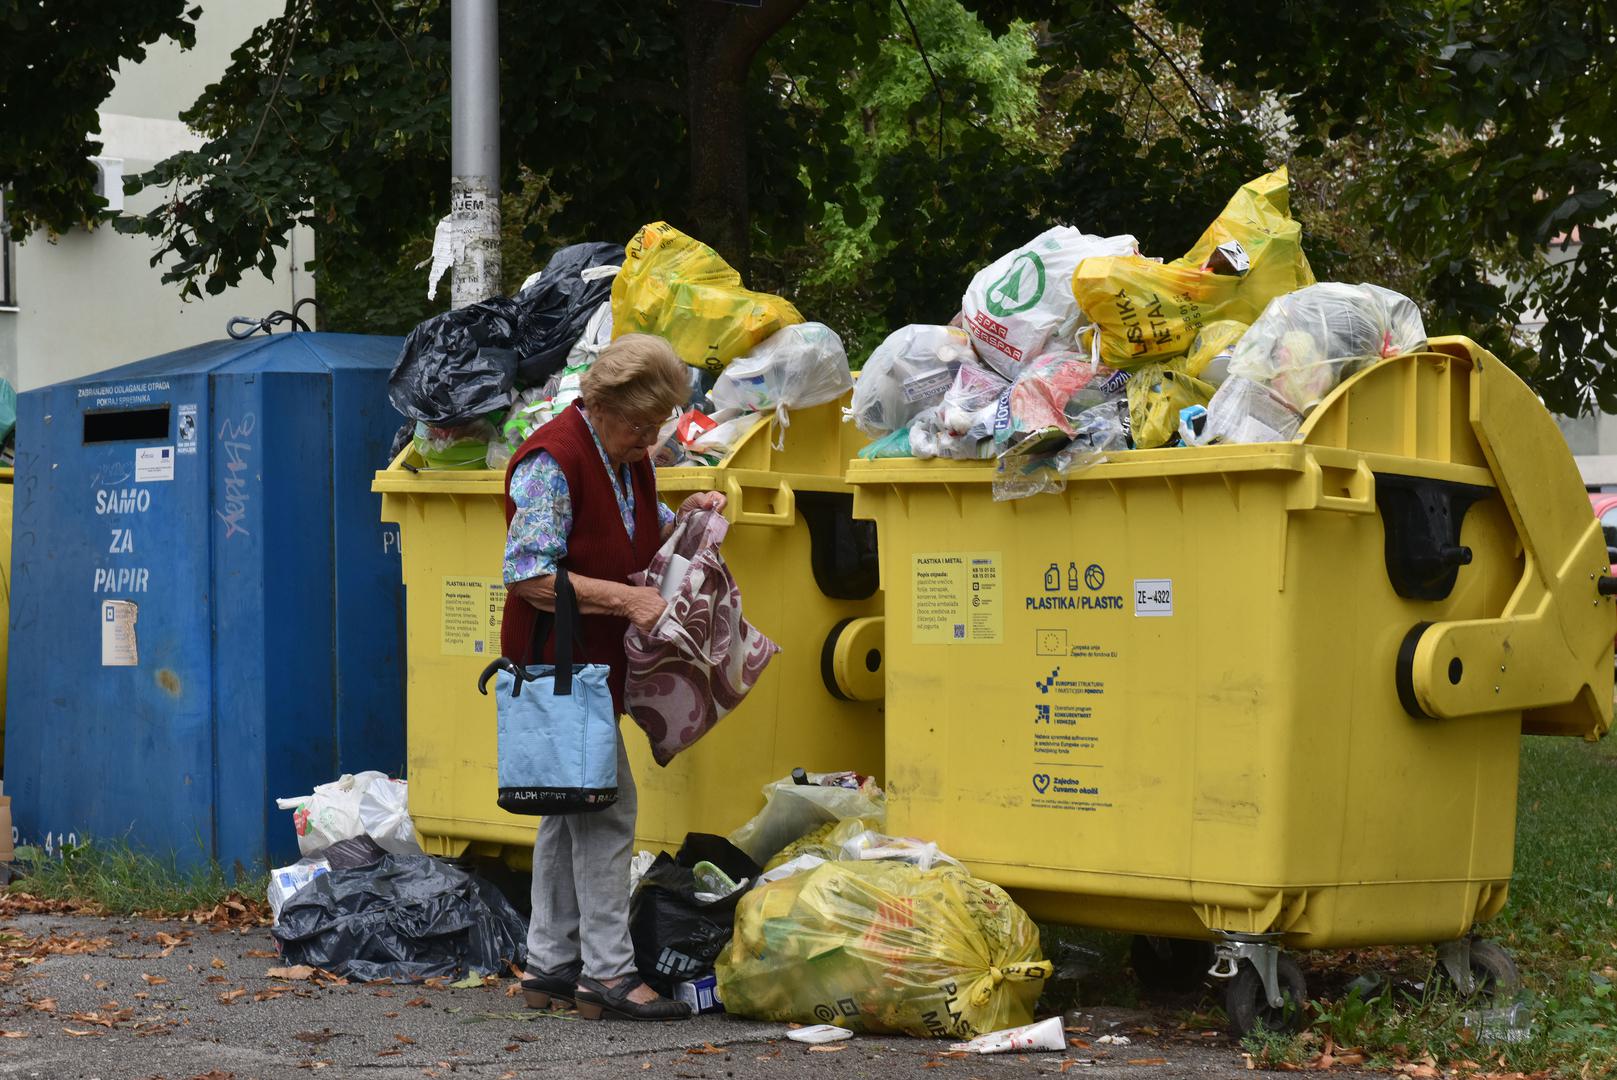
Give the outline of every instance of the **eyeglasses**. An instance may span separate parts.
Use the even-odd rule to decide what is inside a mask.
[[[616,419],[635,439],[642,440],[659,432],[666,419],[660,419],[638,424],[630,422],[627,418],[617,415]]]

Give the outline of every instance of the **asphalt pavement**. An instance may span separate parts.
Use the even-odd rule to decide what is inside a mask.
[[[574,1014],[527,1011],[510,977],[483,987],[336,985],[314,976],[270,977],[268,971],[282,967],[267,929],[217,929],[191,923],[32,914],[0,918],[0,1077],[89,1080],[304,1080],[309,1077],[581,1078],[640,1076],[686,1080],[791,1077],[957,1078],[1122,1073],[1145,1080],[1249,1076],[1238,1046],[1224,1034],[1177,1030],[1161,1016],[1112,1010],[1073,1019],[1075,1044],[1065,1053],[958,1057],[941,1041],[864,1036],[818,1049],[787,1040],[786,1026],[711,1015],[680,1023],[586,1022]],[[1124,1035],[1128,1045],[1099,1045],[1103,1034]]]

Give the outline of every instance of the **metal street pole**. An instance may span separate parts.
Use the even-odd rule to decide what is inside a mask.
[[[497,0],[451,0],[452,128],[452,226],[453,234],[452,306],[457,308],[484,300],[502,292],[502,268],[500,240],[499,65]]]

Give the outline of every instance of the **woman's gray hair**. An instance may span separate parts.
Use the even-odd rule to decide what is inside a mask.
[[[593,363],[581,376],[581,389],[586,407],[592,411],[599,409],[630,418],[664,417],[689,400],[691,388],[690,371],[664,338],[650,334],[632,333],[619,337],[603,348]]]

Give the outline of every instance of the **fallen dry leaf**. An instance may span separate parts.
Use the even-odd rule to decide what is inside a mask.
[[[253,949],[247,951],[242,955],[246,958],[263,959],[272,959],[279,958],[280,954],[273,950]]]
[[[57,1001],[52,996],[28,1003],[29,1007],[38,1011],[47,1012],[54,1012],[57,1008]]]
[[[1069,1038],[1067,1041],[1070,1046],[1081,1049],[1089,1049],[1091,1044],[1083,1039],[1075,1038]]]
[[[140,976],[147,985],[157,986],[166,984],[170,981],[165,977],[144,973]]]
[[[16,1031],[0,1030],[0,1038],[9,1039],[16,1039],[29,1037],[26,1032]]]
[[[190,931],[185,931],[183,936],[177,936],[159,931],[154,936],[155,941],[162,945],[171,947],[183,944],[190,935]]]
[[[948,1061],[932,1060],[923,1063],[923,1069],[931,1069],[948,1067]]]
[[[498,1080],[516,1080],[517,1076],[515,1072],[508,1071],[501,1074]]]
[[[294,1035],[296,1040],[314,1045],[321,1045],[340,1034],[332,1032],[328,1027],[319,1032],[301,1032]]]
[[[1140,1058],[1127,1060],[1126,1064],[1137,1066],[1158,1066],[1167,1064],[1167,1059],[1160,1057],[1153,1057],[1151,1058]]]
[[[211,959],[210,964],[211,967],[216,970],[225,970],[227,966],[225,962],[220,958],[216,956]]]
[[[75,1037],[96,1036],[101,1036],[105,1032],[90,1030],[80,1030],[69,1028],[62,1028],[64,1034]]]
[[[197,1074],[187,1079],[189,1080],[235,1080],[235,1074],[225,1072],[221,1070],[213,1070],[204,1074]]]
[[[425,997],[418,997],[406,1002],[406,1007],[424,1008],[431,1007],[431,1003]]]
[[[394,1038],[398,1042],[404,1045],[414,1045],[416,1040],[406,1035],[400,1034],[395,1034]]]
[[[846,1049],[846,1046],[836,1045],[812,1045],[807,1048],[809,1052],[830,1053],[840,1052]]]
[[[700,1047],[692,1047],[686,1049],[686,1053],[692,1055],[706,1055],[721,1054],[726,1053],[724,1049],[716,1046],[710,1042],[706,1042]]]
[[[391,1056],[398,1056],[402,1055],[403,1051],[398,1049],[383,1049],[385,1050],[378,1051],[376,1056],[382,1057]]]
[[[385,998],[389,998],[395,996],[393,991],[389,989],[378,989],[373,992],[373,996]]]
[[[295,981],[312,979],[315,973],[315,969],[307,965],[295,965],[291,966],[271,968],[266,971],[265,978]]]
[[[1078,1065],[1079,1061],[1072,1059],[1064,1059],[1059,1063],[1058,1072],[1064,1074],[1073,1067]]]
[[[228,1005],[237,999],[245,995],[247,992],[246,988],[238,988],[233,990],[220,993],[217,997],[220,1003]]]
[[[520,1044],[516,1043],[509,1043],[503,1049],[508,1052],[518,1052],[520,1049]]]

